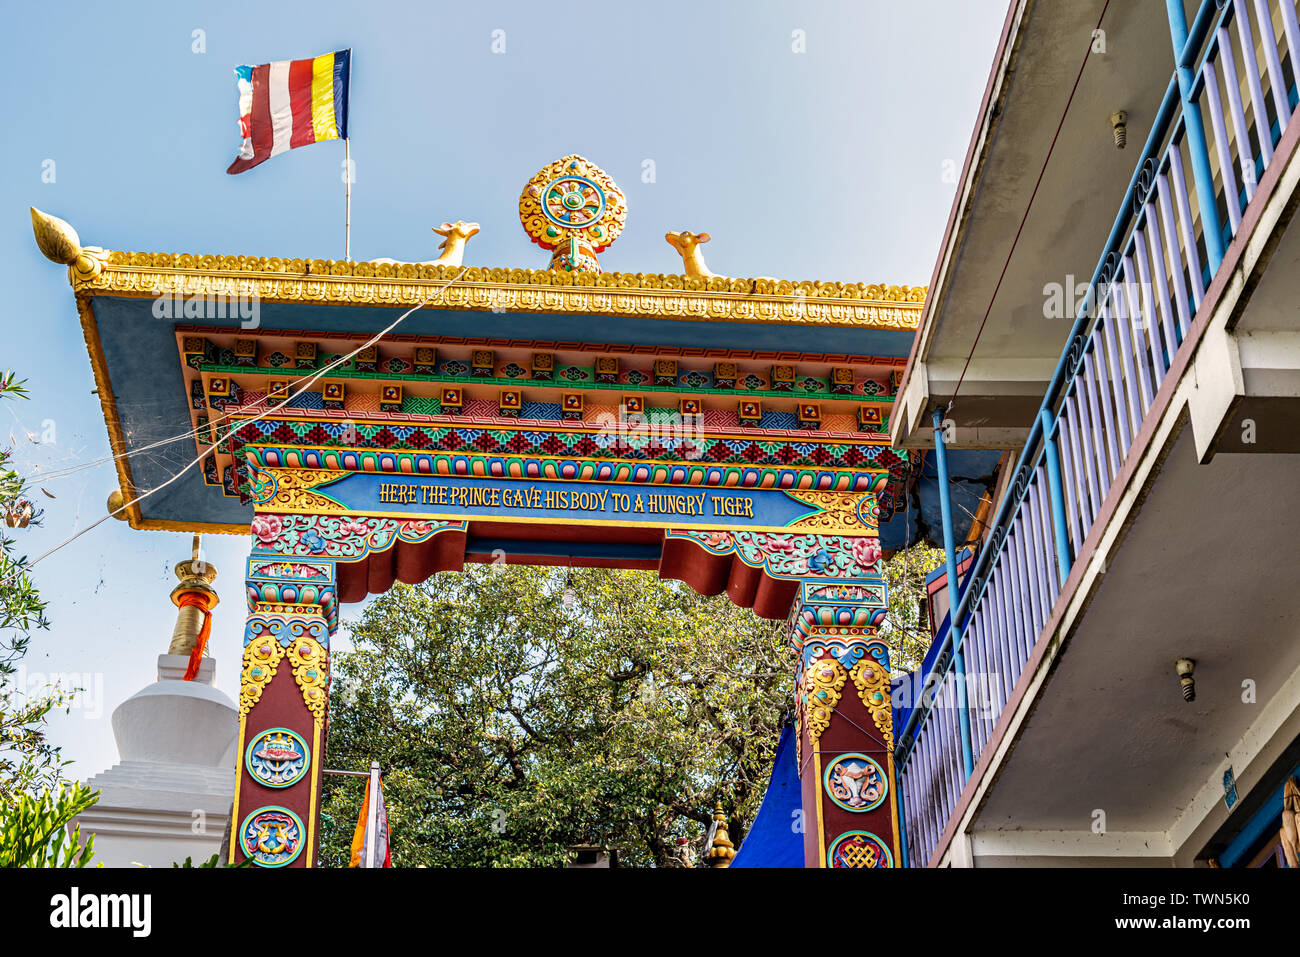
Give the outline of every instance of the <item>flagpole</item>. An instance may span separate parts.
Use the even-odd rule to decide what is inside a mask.
[[[352,172],[350,160],[350,138],[345,138],[345,170],[344,174],[345,184],[345,259],[350,261],[350,199]]]
[[[371,761],[370,774],[368,787],[369,797],[367,804],[367,815],[365,848],[367,859],[361,862],[361,867],[380,867],[382,863],[374,863],[376,852],[377,824],[379,793],[379,775],[380,767],[378,761]]]

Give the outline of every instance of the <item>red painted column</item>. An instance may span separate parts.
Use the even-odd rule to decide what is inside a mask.
[[[798,755],[803,811],[805,862],[806,867],[894,867],[900,863],[896,776],[893,764],[893,737],[888,648],[875,632],[885,610],[885,585],[879,577],[833,583],[804,582],[792,616],[795,648],[800,658],[798,685],[799,750]]]
[[[310,867],[316,864],[321,774],[324,763],[328,712],[329,644],[335,613],[333,563],[297,561],[252,555],[248,584],[250,608],[245,631],[241,679],[238,757],[230,861],[249,859],[261,867]]]
[[[798,657],[796,684],[797,743],[802,807],[801,821],[806,867],[899,867],[900,851],[888,647],[876,634],[887,610],[887,591],[880,573],[880,550],[873,498],[853,509],[862,535],[667,530],[659,572],[662,578],[679,578],[706,595],[725,590],[736,603],[766,617],[781,616],[789,608],[793,645]]]

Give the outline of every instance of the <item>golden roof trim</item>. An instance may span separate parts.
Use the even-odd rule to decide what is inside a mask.
[[[684,319],[850,326],[909,331],[918,327],[926,287],[715,277],[690,277],[672,274],[594,273],[484,267],[471,267],[429,307],[572,314],[594,313]],[[426,298],[434,285],[456,276],[458,268],[428,264],[405,264],[105,251],[102,271],[71,279],[78,294],[141,295],[219,293],[271,301],[393,306],[416,305]]]
[[[429,307],[574,314],[607,314],[665,318],[853,326],[883,329],[916,330],[927,288],[893,285],[647,273],[611,273],[494,267],[471,267]],[[69,280],[80,298],[95,295],[156,296],[164,294],[224,294],[272,301],[394,306],[421,304],[432,286],[457,276],[457,266],[434,264],[113,251],[82,244],[74,228],[63,220],[32,208],[33,232],[43,255],[68,267]]]

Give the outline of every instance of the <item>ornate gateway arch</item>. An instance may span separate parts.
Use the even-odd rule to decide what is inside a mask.
[[[251,533],[241,679],[239,757],[231,855],[269,867],[314,865],[321,772],[328,743],[330,648],[341,605],[472,562],[493,561],[650,569],[790,624],[803,812],[790,825],[802,835],[806,866],[892,866],[900,860],[887,649],[876,633],[886,609],[881,548],[904,545],[898,503],[909,459],[888,447],[888,418],[924,289],[724,277],[709,274],[699,247],[708,234],[670,234],[686,274],[604,273],[596,258],[622,231],[627,205],[609,174],[574,155],[545,167],[525,187],[518,206],[528,237],[553,254],[548,270],[461,267],[460,258],[475,224],[445,223],[439,233],[459,238],[436,263],[359,262],[112,252],[84,246],[66,223],[34,212],[38,242],[49,257],[68,264],[118,466],[121,501],[132,527]],[[199,466],[177,479],[175,461],[149,449],[177,436],[192,444]]]

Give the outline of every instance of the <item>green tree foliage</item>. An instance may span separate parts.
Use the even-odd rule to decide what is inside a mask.
[[[20,791],[52,785],[57,778],[60,765],[57,751],[45,737],[45,717],[54,709],[68,704],[67,694],[56,688],[30,695],[21,662],[29,645],[32,630],[49,628],[42,601],[27,571],[27,558],[16,553],[16,542],[6,523],[0,526],[0,799],[13,800]],[[8,519],[26,501],[24,481],[11,466],[12,449],[0,449],[0,515]],[[7,372],[0,376],[0,398],[27,398],[23,384]]]
[[[682,584],[660,581],[653,573],[542,569],[489,564],[435,577],[417,587],[399,585],[370,603],[350,631],[356,650],[336,656],[329,745],[331,766],[364,770],[373,758],[383,766],[395,866],[544,866],[562,863],[571,844],[600,844],[618,849],[621,864],[671,866],[678,839],[686,838],[697,852],[717,799],[730,816],[733,838],[742,837],[762,800],[780,727],[793,708],[793,662],[783,622],[765,622],[723,597],[704,599]],[[327,865],[346,866],[364,784],[359,779],[329,777],[325,786],[322,858]]]
[[[191,857],[187,856],[183,862],[173,862],[172,869],[212,869],[235,868],[247,868],[253,865],[252,859],[245,859],[233,864],[221,859],[221,855],[215,853],[208,858],[196,864]]]
[[[93,857],[94,835],[82,845],[79,826],[68,827],[76,817],[95,803],[100,795],[77,782],[33,793],[19,793],[12,799],[6,798],[0,805],[0,867],[54,868],[87,866]]]
[[[925,580],[927,575],[944,564],[944,550],[929,547],[922,543],[894,554],[884,565],[883,573],[888,591],[888,613],[879,633],[889,643],[891,668],[895,674],[906,673],[919,667],[930,645],[931,637],[927,613]]]
[[[697,853],[718,799],[728,815],[733,840],[741,841],[762,800],[781,726],[792,714],[795,663],[784,622],[765,622],[722,596],[704,599],[688,587],[645,572],[565,571],[482,564],[414,586],[399,585],[371,602],[350,629],[355,650],[335,656],[329,746],[331,765],[360,771],[377,759],[383,767],[395,866],[543,866],[563,863],[570,845],[596,844],[617,848],[622,864],[672,866],[681,838]],[[924,575],[942,562],[942,552],[920,547],[895,555],[885,566],[891,608],[882,629],[898,671],[916,667],[929,644],[923,613]],[[322,863],[345,867],[365,784],[357,778],[327,777],[322,814]]]
[[[48,628],[45,606],[29,575],[27,558],[16,551],[16,539],[7,532],[15,516],[25,517],[28,526],[39,522],[40,514],[27,500],[25,482],[11,465],[12,449],[0,449],[0,516],[6,520],[0,527],[0,866],[84,866],[92,856],[93,840],[81,849],[75,829],[71,834],[66,828],[77,815],[93,804],[99,795],[77,784],[63,787],[61,772],[66,763],[47,736],[47,716],[58,708],[69,709],[75,689],[51,687],[31,688],[22,665],[34,630]],[[9,371],[0,376],[0,398],[27,398],[26,389]]]

